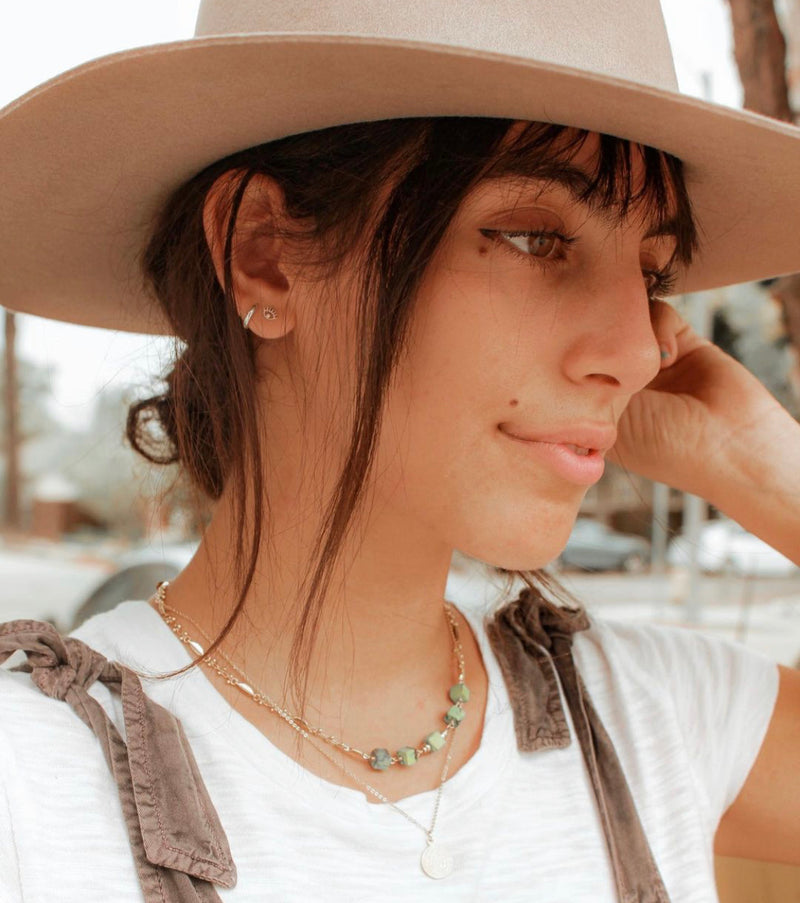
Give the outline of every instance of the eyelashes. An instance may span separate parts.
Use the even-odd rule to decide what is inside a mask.
[[[665,268],[660,270],[643,270],[643,274],[648,281],[647,290],[648,296],[651,301],[655,301],[662,300],[672,294],[676,281],[677,275],[675,271],[669,268]]]
[[[568,236],[556,230],[523,230],[509,231],[486,229],[480,229],[481,234],[514,255],[540,267],[547,267],[567,259],[571,245],[578,241],[577,236]],[[642,274],[646,283],[648,299],[652,302],[661,300],[669,295],[674,287],[677,274],[668,266],[662,269],[643,269]],[[521,249],[514,240],[523,239],[529,246],[528,250]]]
[[[481,234],[506,248],[513,253],[529,260],[535,260],[540,263],[551,261],[565,260],[567,256],[567,249],[577,241],[577,237],[569,237],[556,230],[529,230],[507,231],[480,229]],[[518,247],[511,239],[521,239],[536,243],[531,250],[525,251]]]

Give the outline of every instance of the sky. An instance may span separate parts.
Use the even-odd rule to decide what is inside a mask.
[[[4,5],[0,36],[0,108],[48,78],[81,63],[117,50],[191,37],[199,0],[67,0],[25,0]],[[80,427],[89,422],[99,392],[109,385],[145,385],[167,365],[170,347],[168,340],[63,324],[37,317],[18,316],[18,355],[51,368],[52,414],[67,426]],[[732,58],[729,16],[725,0],[661,0],[682,91],[732,106],[740,105],[741,91]]]

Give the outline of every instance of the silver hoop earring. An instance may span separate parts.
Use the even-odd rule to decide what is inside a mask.
[[[257,306],[254,305],[247,313],[242,319],[243,327],[247,329],[252,318],[256,310]]]
[[[263,308],[263,315],[265,319],[272,320],[276,319],[278,317],[278,313],[276,309],[271,306],[268,306]]]

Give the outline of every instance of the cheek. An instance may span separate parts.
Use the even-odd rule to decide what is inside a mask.
[[[511,279],[503,270],[474,254],[461,263],[450,260],[425,280],[419,294],[409,341],[410,352],[408,363],[418,385],[439,387],[442,394],[451,397],[486,398],[498,414],[498,405],[504,405],[522,390],[547,379],[546,369],[555,367],[554,321],[545,303],[537,303],[532,287],[520,278]]]
[[[437,540],[482,560],[514,570],[541,567],[559,554],[568,536],[584,491],[540,471],[498,432],[499,423],[516,418],[524,407],[526,417],[542,416],[543,407],[551,405],[556,386],[552,344],[552,323],[531,323],[532,303],[515,303],[520,293],[465,268],[428,282],[420,295],[407,350],[395,373],[387,399],[378,453],[379,494],[384,501]]]
[[[514,454],[508,455],[502,438],[488,433],[473,444],[451,445],[449,458],[438,473],[429,473],[421,484],[426,490],[415,499],[423,513],[433,511],[437,526],[453,546],[476,558],[507,569],[530,569],[544,566],[558,555],[565,545],[584,494],[583,490],[553,479],[550,475],[516,463]]]
[[[379,444],[376,473],[380,475],[379,495],[383,504],[431,539],[490,563],[510,569],[539,568],[557,556],[565,544],[584,492],[535,467],[497,428],[506,413],[515,411],[514,398],[487,389],[485,380],[472,379],[477,370],[470,366],[461,368],[461,379],[455,380],[451,392],[443,392],[441,383],[422,385],[417,370],[412,378],[401,379],[390,395]]]

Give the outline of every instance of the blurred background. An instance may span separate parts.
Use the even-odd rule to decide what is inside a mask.
[[[157,580],[173,576],[191,557],[203,525],[187,485],[173,468],[155,468],[134,454],[123,436],[129,402],[157,391],[174,352],[172,340],[71,326],[0,309],[3,323],[0,395],[0,619],[46,618],[64,631],[123,600],[150,596]],[[745,643],[786,665],[800,668],[800,570],[698,499],[609,467],[602,481],[589,491],[571,539],[553,569],[566,588],[605,616],[678,624]],[[681,87],[688,94],[800,123],[800,0],[662,0]],[[143,0],[110,4],[102,0],[28,0],[6,8],[0,39],[0,107],[66,68],[115,50],[189,37],[193,30],[198,0]],[[800,414],[800,275],[678,298],[675,302],[694,326],[746,365],[797,418]],[[800,900],[800,869],[718,859],[720,898],[728,903]],[[491,573],[456,554],[450,590],[480,596]]]

